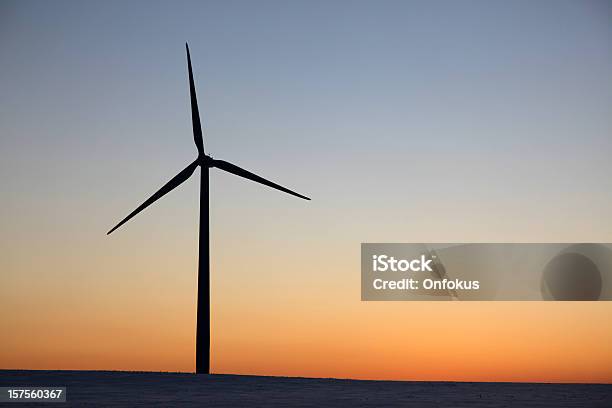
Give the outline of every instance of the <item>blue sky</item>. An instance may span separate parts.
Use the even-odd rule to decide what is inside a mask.
[[[5,196],[1,218],[16,232],[37,218],[73,220],[76,229],[91,211],[101,216],[91,228],[105,230],[184,166],[195,156],[190,127],[184,43],[190,41],[207,151],[313,197],[307,220],[318,229],[347,217],[337,228],[355,231],[361,239],[445,241],[450,239],[539,240],[609,240],[610,236],[612,100],[612,11],[608,2],[475,2],[264,2],[25,2],[2,2],[0,92],[1,178]],[[212,190],[218,193],[211,203],[221,225],[232,225],[234,214],[226,220],[223,211],[242,208],[245,194],[261,217],[287,210],[287,199],[227,175],[212,174]],[[176,194],[163,207],[188,225],[197,201]],[[419,239],[431,227],[437,233]],[[196,184],[185,186],[195,194]]]

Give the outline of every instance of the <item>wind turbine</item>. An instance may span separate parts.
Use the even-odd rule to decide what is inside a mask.
[[[109,231],[107,235],[113,232],[143,210],[181,184],[189,178],[198,166],[201,170],[200,187],[200,213],[199,238],[197,320],[196,337],[196,374],[210,374],[210,258],[209,245],[210,241],[209,232],[209,168],[216,168],[276,189],[306,200],[311,199],[263,178],[226,161],[214,159],[205,153],[200,119],[192,70],[189,48],[186,43],[193,131],[194,139],[198,153],[197,158]]]

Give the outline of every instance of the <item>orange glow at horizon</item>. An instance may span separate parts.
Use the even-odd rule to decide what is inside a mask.
[[[213,274],[212,371],[216,373],[370,379],[445,381],[522,381],[612,383],[612,351],[608,346],[612,341],[612,329],[609,323],[610,303],[598,302],[360,302],[358,271],[338,275],[355,277],[346,281],[333,272],[341,266],[329,262],[324,274],[330,277],[321,284],[307,275],[307,266],[296,266],[291,279],[282,279],[288,273],[280,270],[247,269],[248,255],[240,261],[221,255],[215,270],[229,270],[227,262],[237,269],[235,273]],[[163,272],[163,266],[156,265],[160,273],[126,280],[115,287],[105,286],[103,277],[89,288],[86,297],[76,291],[59,298],[50,286],[31,286],[31,299],[3,292],[4,300],[19,306],[11,314],[3,313],[4,324],[14,329],[4,332],[0,354],[0,368],[183,371],[194,371],[195,276],[181,280]],[[181,264],[181,270],[192,266],[190,262]],[[152,261],[147,263],[151,271],[157,268]],[[264,256],[263,263],[274,260]],[[140,293],[138,302],[132,293]]]

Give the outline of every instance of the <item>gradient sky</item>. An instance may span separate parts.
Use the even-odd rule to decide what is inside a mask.
[[[360,302],[360,242],[612,242],[612,6],[602,1],[196,2],[0,2],[0,319],[0,368],[161,370],[194,371],[198,178],[193,178],[108,238],[104,233],[188,163],[196,154],[191,132],[184,42],[190,43],[207,151],[314,198],[310,203],[215,170],[211,175],[213,372],[224,373],[431,380],[612,382],[612,303],[476,302]]]

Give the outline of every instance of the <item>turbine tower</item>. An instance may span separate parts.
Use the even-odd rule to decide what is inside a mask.
[[[214,159],[205,153],[200,119],[192,70],[189,48],[186,43],[193,131],[194,139],[198,153],[197,158],[109,231],[107,235],[113,232],[133,217],[181,184],[189,178],[198,166],[201,170],[200,187],[200,213],[199,238],[197,320],[196,337],[196,374],[210,374],[210,295],[209,208],[209,168],[216,168],[276,189],[306,200],[311,199],[263,178],[226,161]]]

